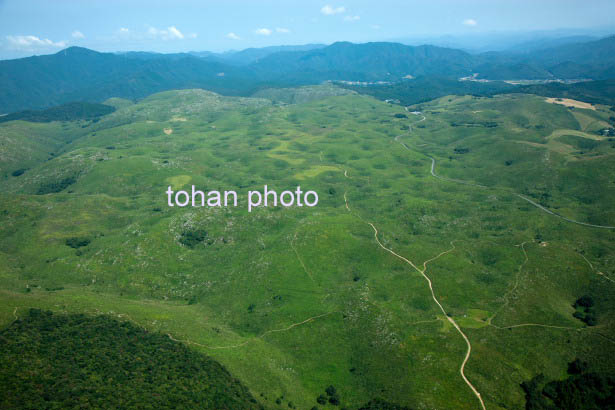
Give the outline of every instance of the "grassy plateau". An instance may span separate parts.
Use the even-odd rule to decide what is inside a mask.
[[[615,373],[615,141],[601,133],[615,113],[607,106],[597,105],[592,109],[570,108],[535,95],[509,94],[490,97],[448,96],[406,108],[330,86],[259,91],[259,98],[225,97],[199,89],[161,92],[136,103],[116,98],[104,102],[117,110],[100,118],[36,123],[18,120],[0,123],[0,324],[6,327],[35,308],[70,314],[108,315],[179,342],[220,362],[264,408],[358,408],[374,398],[416,409],[511,409],[525,406],[523,383],[542,373],[549,379],[564,379],[568,363],[578,357],[597,371]],[[279,192],[299,186],[320,194],[317,207],[261,207],[248,212],[246,193],[266,185]],[[166,187],[189,190],[192,185],[202,190],[235,190],[239,195],[239,207],[167,207]],[[575,301],[586,294],[595,302],[595,323],[591,326],[575,316]],[[332,384],[341,404],[317,404],[317,399]]]

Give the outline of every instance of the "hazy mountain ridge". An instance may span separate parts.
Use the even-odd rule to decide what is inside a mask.
[[[396,43],[370,43],[358,44],[340,42],[324,47],[313,45],[244,50],[222,58],[217,54],[197,53],[201,56],[184,53],[164,54],[133,52],[120,54],[101,53],[83,48],[71,47],[56,54],[0,61],[0,112],[4,113],[27,109],[43,108],[73,101],[99,102],[111,97],[138,99],[159,91],[187,88],[203,88],[227,95],[247,95],[264,88],[316,84],[330,80],[364,81],[371,82],[381,81],[396,82],[402,79],[422,76],[456,78],[477,74],[478,78],[493,80],[609,79],[615,77],[615,35],[591,42],[570,44],[524,54],[495,52],[473,55],[460,50],[427,45],[419,46],[408,46]]]

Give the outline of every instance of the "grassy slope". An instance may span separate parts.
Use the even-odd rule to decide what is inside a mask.
[[[428,271],[440,302],[464,328],[474,347],[466,372],[490,408],[518,407],[524,402],[519,383],[542,371],[550,377],[564,376],[566,363],[578,355],[606,370],[613,370],[613,345],[601,335],[613,336],[613,284],[595,272],[615,276],[613,232],[570,224],[545,213],[514,196],[513,191],[534,195],[558,212],[576,220],[614,225],[612,147],[599,155],[557,153],[544,143],[555,129],[585,131],[570,110],[535,97],[517,95],[484,99],[465,97],[444,98],[422,105],[426,117],[394,118],[405,110],[364,96],[344,96],[279,108],[261,100],[218,98],[207,93],[184,91],[163,93],[119,110],[84,129],[89,133],[64,146],[62,154],[0,184],[3,194],[0,210],[0,275],[2,282],[0,317],[7,324],[26,306],[73,312],[111,312],[148,328],[168,333],[219,360],[268,407],[278,408],[274,400],[281,396],[301,408],[310,408],[328,384],[336,385],[345,406],[355,407],[377,396],[414,407],[476,408],[478,402],[458,374],[466,345],[434,305],[423,277],[378,247],[368,220],[378,226],[380,242],[419,264],[456,245],[452,252],[430,263]],[[194,184],[203,189],[236,189],[241,195],[238,209],[168,209],[164,192],[168,185]],[[280,191],[297,186],[318,191],[321,199],[317,208],[261,209],[247,214],[245,193],[266,184]],[[572,316],[574,299],[592,291],[598,301],[598,327],[586,329]],[[33,196],[42,182],[76,174],[79,180],[62,193]],[[205,228],[209,240],[191,249],[178,243],[182,231]],[[429,173],[429,154],[437,159],[436,172],[447,177],[477,182],[495,189],[482,189],[433,178]],[[547,324],[572,328],[521,327],[510,330],[486,325],[485,318],[497,313],[491,324],[501,327],[525,323]],[[86,236],[93,242],[77,251],[65,245],[67,238]],[[24,123],[6,123],[0,127],[27,127]],[[411,152],[394,140],[400,134]],[[469,148],[468,154],[455,154],[457,147]],[[519,245],[525,242],[528,261]]]

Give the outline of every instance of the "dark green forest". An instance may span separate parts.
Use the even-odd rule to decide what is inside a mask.
[[[580,410],[615,409],[615,377],[590,371],[586,362],[576,359],[568,365],[568,377],[562,380],[549,380],[542,374],[537,375],[529,381],[522,383],[521,386],[526,394],[526,410]]]
[[[549,97],[566,98],[574,99],[596,104],[615,105],[615,80],[608,80],[580,82],[572,84],[556,83],[540,84],[523,86],[513,91],[516,92],[540,95]]]
[[[20,318],[0,333],[0,409],[116,409],[136,408],[147,409],[261,409],[248,390],[221,365],[210,358],[169,339],[166,335],[148,332],[128,322],[121,322],[106,316],[89,316],[81,314],[53,314],[48,311],[31,309],[24,318]]]
[[[383,100],[392,100],[403,105],[411,105],[428,101],[448,95],[465,95],[488,96],[504,92],[515,89],[515,86],[502,82],[490,82],[486,83],[473,81],[459,81],[456,79],[436,77],[418,77],[418,78],[389,85],[381,85],[363,86],[338,84],[342,87]]]
[[[57,106],[42,110],[29,110],[17,112],[0,117],[0,122],[19,120],[34,122],[69,121],[80,120],[92,120],[111,113],[115,111],[114,107],[102,104],[83,102],[74,102]]]

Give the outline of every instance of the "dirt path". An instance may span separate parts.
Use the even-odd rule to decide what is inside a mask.
[[[481,395],[471,382],[467,378],[465,374],[465,367],[470,357],[472,348],[470,341],[453,318],[449,316],[437,298],[433,289],[433,285],[431,279],[426,275],[427,265],[431,262],[455,250],[454,240],[451,243],[451,248],[423,262],[423,269],[419,268],[410,260],[398,254],[392,250],[384,246],[380,241],[378,237],[378,231],[374,224],[365,220],[359,215],[352,212],[348,205],[347,197],[345,191],[344,198],[347,210],[355,215],[361,220],[371,226],[374,231],[374,237],[378,245],[383,249],[409,265],[415,270],[422,275],[427,282],[433,299],[443,314],[463,338],[466,343],[467,349],[466,354],[459,370],[462,378],[472,391],[479,401],[482,409],[486,410],[486,408]],[[345,177],[349,178],[346,173]]]
[[[512,289],[507,292],[504,296],[504,302],[495,312],[492,316],[488,318],[486,322],[490,325],[492,324],[492,321],[495,317],[503,308],[509,304],[509,295],[513,293],[517,288],[519,284],[520,280],[520,276],[524,266],[529,260],[527,252],[525,249],[525,244],[528,242],[524,242],[519,245],[514,246],[520,246],[523,252],[525,260],[519,265],[518,270],[516,275],[515,284]]]
[[[581,222],[565,217],[554,212],[548,209],[528,198],[520,194],[515,193],[516,196],[526,201],[545,212],[551,215],[555,216],[564,220],[568,222],[574,223],[580,225],[597,228],[608,229],[615,229],[615,226],[608,226],[598,225]]]
[[[470,357],[472,348],[468,338],[454,319],[449,316],[437,298],[434,291],[432,281],[425,273],[428,263],[454,250],[455,246],[451,242],[452,248],[439,254],[435,257],[423,263],[423,269],[419,269],[413,262],[390,249],[385,247],[380,241],[378,237],[378,230],[373,224],[368,222],[369,225],[373,228],[375,240],[381,248],[395,256],[408,264],[423,276],[428,283],[432,298],[448,321],[452,324],[465,341],[467,346],[466,354],[460,368],[460,373],[464,381],[470,388],[479,401],[483,410],[487,409],[486,408],[480,393],[468,379],[465,374],[465,367]]]
[[[291,247],[293,250],[298,260],[303,268],[303,269],[313,283],[315,283],[315,282],[312,275],[311,274],[308,270],[298,252],[294,245],[294,243],[297,238],[297,231],[295,231],[293,238],[290,243]]]
[[[244,346],[250,342],[257,339],[261,339],[272,333],[284,332],[292,329],[298,326],[305,324],[322,317],[327,316],[335,312],[333,311],[314,316],[304,320],[300,322],[294,323],[285,328],[268,330],[261,334],[261,335],[250,338],[239,344],[234,345],[222,346],[210,346],[191,341],[192,340],[182,340],[176,339],[169,333],[166,335],[172,340],[178,342],[199,346],[208,349],[213,350],[228,349],[240,347]]]
[[[575,252],[583,258],[590,267],[592,271],[598,275],[602,276],[605,279],[611,282],[615,283],[615,280],[614,280],[607,276],[602,272],[601,271],[597,271],[591,262],[582,254],[578,252]]]
[[[558,329],[569,330],[575,330],[580,331],[587,328],[565,326],[549,325],[533,323],[525,323],[521,324],[507,326],[498,326],[491,324],[488,325],[501,330],[506,329],[510,329],[522,327],[538,327]]]
[[[432,176],[433,176],[440,179],[461,184],[473,186],[483,188],[487,188],[486,186],[469,182],[460,180],[443,177],[435,173],[435,168],[436,162],[434,158],[430,156],[428,156],[431,160],[432,162],[430,171]]]
[[[551,215],[571,223],[589,227],[605,229],[615,229],[615,226],[610,226],[591,224],[577,221],[558,214],[528,198],[520,194],[513,192],[514,195],[524,200],[543,211]],[[428,157],[432,162],[430,172],[433,177],[451,182],[482,188],[493,189],[500,189],[498,188],[492,188],[482,185],[460,180],[443,177],[435,173],[435,168],[436,162],[434,158],[417,150],[413,150]],[[399,135],[395,137],[395,141],[399,142],[407,151],[414,151],[399,139],[404,135]],[[416,123],[426,120],[424,115],[423,115],[421,120]],[[412,131],[411,125],[407,134],[409,135]],[[409,110],[405,107],[407,112]]]

